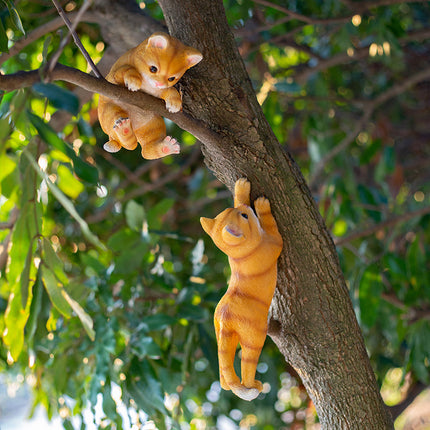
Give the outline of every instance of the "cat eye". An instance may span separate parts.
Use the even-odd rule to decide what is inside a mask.
[[[151,73],[156,73],[158,71],[157,67],[153,66],[152,65],[149,69]]]
[[[245,213],[241,213],[241,215],[244,219],[248,219],[248,215]]]
[[[171,77],[170,78],[169,76],[168,81],[171,82],[175,80],[175,77],[173,76]]]

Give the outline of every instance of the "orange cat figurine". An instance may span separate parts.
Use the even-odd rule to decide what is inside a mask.
[[[117,60],[106,77],[109,82],[127,87],[131,91],[141,90],[165,101],[167,110],[171,112],[179,112],[182,107],[182,99],[178,91],[173,87],[187,70],[201,61],[202,55],[199,51],[183,44],[178,40],[161,31],[152,35],[136,47],[128,51]],[[109,137],[109,141],[104,145],[104,149],[109,152],[117,152],[123,147],[129,150],[134,150],[139,142],[142,148],[142,157],[148,159],[160,158],[170,154],[177,154],[180,150],[179,145],[175,139],[166,135],[166,127],[162,117],[151,112],[142,110],[130,105],[120,103],[116,103],[100,94],[98,110],[99,121],[103,130]]]
[[[216,307],[214,319],[218,350],[220,381],[222,389],[231,390],[242,399],[249,400],[256,398],[263,387],[260,381],[255,380],[255,374],[260,354],[266,338],[268,313],[277,282],[277,261],[283,246],[282,238],[278,231],[275,219],[272,214],[269,201],[261,196],[254,202],[255,214],[250,205],[250,182],[242,178],[235,183],[234,208],[229,208],[220,213],[215,219],[200,218],[201,225],[213,240],[216,246],[228,255],[231,269],[231,276],[227,291]],[[242,382],[237,376],[233,366],[235,353],[239,342],[242,350],[241,365]]]

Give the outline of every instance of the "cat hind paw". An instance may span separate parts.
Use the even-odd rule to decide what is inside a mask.
[[[162,144],[161,149],[163,154],[166,155],[175,154],[179,154],[180,152],[180,148],[179,144],[175,138],[168,136],[166,136],[163,141]]]
[[[110,140],[103,145],[104,150],[110,153],[114,153],[118,152],[121,148],[121,146],[117,141],[113,140]]]
[[[131,127],[131,123],[129,118],[124,118],[122,117],[117,119],[114,123],[113,129],[119,134],[124,136],[128,135],[132,131]]]

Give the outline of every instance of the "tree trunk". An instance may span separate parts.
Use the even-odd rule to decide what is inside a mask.
[[[204,56],[202,63],[190,70],[182,80],[184,92],[184,110],[222,138],[216,141],[202,141],[206,164],[231,190],[236,179],[245,175],[251,182],[253,198],[260,195],[268,196],[284,242],[284,249],[279,261],[278,285],[271,309],[270,335],[286,359],[298,373],[315,405],[323,429],[393,429],[392,420],[381,398],[353,309],[334,245],[300,171],[291,156],[281,148],[262,112],[229,28],[221,0],[159,0],[170,32],[184,42],[201,50]]]

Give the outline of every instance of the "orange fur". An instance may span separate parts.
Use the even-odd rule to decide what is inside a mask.
[[[162,99],[166,102],[166,108],[171,112],[178,112],[182,107],[182,99],[178,91],[173,87],[183,75],[185,71],[201,61],[202,57],[200,52],[183,44],[178,40],[164,33],[159,32],[152,35],[136,47],[127,52],[117,60],[106,77],[109,82],[119,85],[125,86],[132,91],[142,90],[147,93]],[[140,142],[143,158],[151,159],[160,158],[170,154],[179,153],[179,145],[176,140],[166,135],[166,128],[162,117],[126,104],[117,104],[100,94],[98,110],[99,120],[102,128],[109,137],[109,141],[103,147],[109,152],[117,152],[123,147],[133,151]]]
[[[270,203],[266,198],[260,197],[254,202],[255,212],[250,208],[250,184],[244,177],[235,183],[234,208],[225,209],[215,219],[199,218],[203,228],[207,232],[218,248],[228,255],[231,269],[231,276],[227,291],[216,307],[214,319],[218,350],[219,367],[221,387],[227,390],[231,389],[236,395],[246,400],[253,400],[262,389],[262,382],[255,380],[256,366],[266,337],[268,312],[275,289],[277,277],[277,259],[281,252],[283,243],[270,208]],[[241,383],[234,370],[233,363],[238,342],[242,350],[241,367]]]

